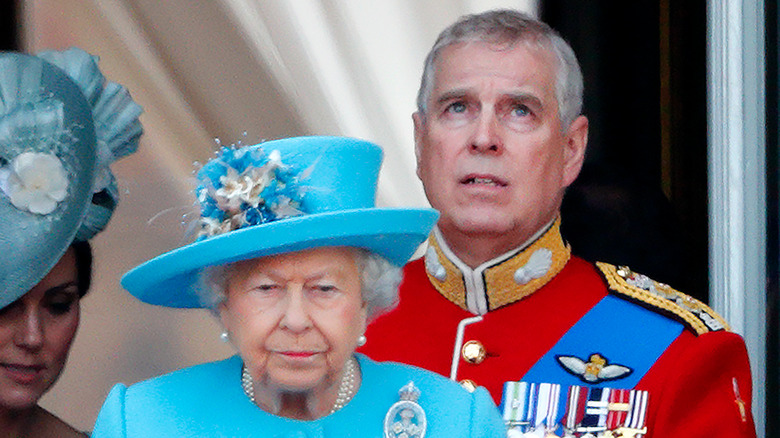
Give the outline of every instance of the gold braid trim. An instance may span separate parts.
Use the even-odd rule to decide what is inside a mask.
[[[665,284],[654,281],[643,275],[634,273],[627,267],[617,267],[608,263],[597,262],[596,264],[603,274],[612,292],[616,294],[625,296],[635,301],[648,304],[652,308],[658,309],[675,316],[691,330],[698,335],[712,331],[729,330],[727,322],[719,315],[704,303],[676,290]]]
[[[486,268],[482,271],[480,280],[485,283],[489,310],[494,310],[522,299],[537,291],[545,285],[561,271],[569,260],[571,255],[571,247],[564,242],[560,232],[561,220],[559,216],[539,238],[513,256],[494,265]],[[442,296],[465,310],[469,310],[466,301],[466,286],[464,282],[464,275],[456,265],[450,260],[446,256],[435,236],[431,234],[429,238],[429,245],[436,253],[439,262],[445,270],[446,274],[443,280],[436,279],[426,268],[426,273],[431,283]],[[542,249],[551,253],[551,262],[549,267],[543,275],[534,278],[523,284],[518,284],[514,279],[515,272],[527,264],[536,251]]]
[[[558,219],[547,232],[525,249],[514,257],[496,266],[489,268],[483,273],[488,289],[488,294],[491,310],[510,304],[528,296],[540,289],[545,285],[561,271],[569,260],[571,255],[571,248],[562,239],[560,232],[560,219]],[[514,272],[526,265],[538,249],[545,249],[550,251],[552,255],[552,262],[549,269],[543,276],[535,278],[524,284],[518,284],[514,279]]]
[[[466,294],[463,276],[461,272],[445,255],[441,248],[437,239],[431,234],[429,238],[429,244],[436,252],[440,263],[445,268],[446,276],[444,281],[441,281],[432,276],[430,272],[426,269],[426,273],[431,283],[441,295],[464,310],[469,310],[466,301]]]

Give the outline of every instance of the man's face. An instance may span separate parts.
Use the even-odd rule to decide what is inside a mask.
[[[516,247],[553,219],[559,210],[564,190],[576,177],[581,167],[587,134],[587,119],[580,117],[565,132],[562,127],[555,92],[555,59],[547,51],[520,43],[508,48],[481,42],[455,44],[444,49],[437,61],[433,86],[426,114],[414,113],[416,150],[418,159],[418,173],[432,206],[440,211],[439,227],[445,236],[476,237],[494,236],[498,240],[506,240],[506,250]]]

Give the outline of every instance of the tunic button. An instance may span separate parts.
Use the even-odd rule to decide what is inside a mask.
[[[477,388],[477,384],[473,381],[469,379],[464,379],[459,382],[463,388],[470,392],[474,392]]]
[[[471,364],[479,364],[484,361],[486,356],[486,352],[484,346],[478,341],[471,340],[465,343],[462,348],[462,356],[465,361]]]

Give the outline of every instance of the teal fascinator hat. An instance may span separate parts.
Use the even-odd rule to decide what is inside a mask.
[[[194,242],[159,256],[133,269],[123,276],[121,283],[135,297],[150,304],[181,308],[209,307],[202,299],[200,272],[205,267],[319,247],[340,246],[363,248],[384,257],[396,266],[405,264],[420,244],[426,239],[438,216],[436,210],[425,208],[376,208],[375,201],[378,175],[382,159],[382,150],[370,142],[342,137],[301,137],[277,140],[239,148],[224,147],[198,173],[197,202],[200,208],[199,235]]]
[[[135,151],[142,131],[138,118],[141,112],[140,106],[133,102],[125,88],[113,82],[108,82],[98,68],[97,58],[76,47],[62,52],[48,51],[36,56],[11,52],[0,52],[0,219],[2,230],[0,234],[0,254],[4,255],[0,268],[0,309],[12,303],[36,285],[53,267],[74,240],[84,241],[90,239],[107,225],[118,199],[117,184],[108,166],[115,160]]]

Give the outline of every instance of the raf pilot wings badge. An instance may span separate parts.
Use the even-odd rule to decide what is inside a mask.
[[[563,368],[570,373],[578,377],[583,381],[587,383],[594,384],[604,381],[620,379],[631,374],[634,371],[629,367],[617,364],[608,364],[608,359],[597,353],[591,354],[587,362],[577,357],[573,356],[557,355],[556,359]]]

